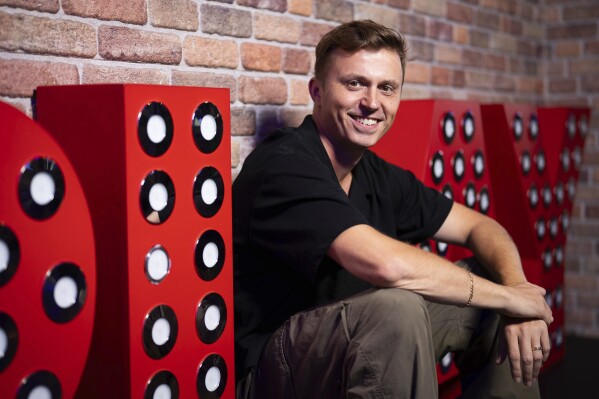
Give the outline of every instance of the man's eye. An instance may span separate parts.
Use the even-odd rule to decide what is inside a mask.
[[[392,94],[394,92],[394,88],[392,86],[388,85],[385,85],[381,87],[381,91],[386,94]]]
[[[350,80],[352,81],[348,81],[348,86],[352,87],[356,87],[360,86],[360,82],[356,80]]]

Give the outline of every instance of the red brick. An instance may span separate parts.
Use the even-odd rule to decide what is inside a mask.
[[[480,5],[484,7],[493,9],[510,14],[516,14],[517,6],[517,2],[514,0],[480,0]]]
[[[582,52],[582,48],[580,41],[559,41],[554,44],[554,52],[555,56],[559,57],[563,57],[570,58],[579,56]]]
[[[263,78],[257,78],[243,76],[239,78],[239,98],[243,103],[250,104],[266,104],[283,105],[287,100],[287,85],[284,79],[280,78],[271,78],[267,77]]]
[[[470,44],[473,46],[483,48],[489,48],[490,46],[490,37],[489,33],[481,31],[474,29],[473,28],[470,32]]]
[[[411,14],[401,14],[400,19],[400,31],[409,35],[422,36],[426,36],[426,19],[422,16]]]
[[[247,136],[254,135],[256,130],[256,114],[254,110],[245,107],[241,108],[231,108],[231,134],[234,136]]]
[[[561,93],[576,92],[576,81],[573,79],[552,79],[549,83],[549,91],[552,93]]]
[[[597,60],[587,59],[585,60],[574,60],[569,62],[569,69],[571,74],[594,74],[594,78],[598,78],[599,74],[599,63]]]
[[[283,54],[283,61],[282,70],[287,73],[298,74],[302,74],[304,75],[309,73],[311,69],[312,63],[312,52],[305,50],[301,49],[289,48],[285,48]]]
[[[301,23],[295,19],[279,15],[261,14],[257,13],[254,17],[254,37],[257,39],[261,39],[289,43],[296,43],[299,41],[301,33]]]
[[[90,25],[80,22],[31,16],[23,14],[8,14],[0,12],[0,48],[12,51],[20,50],[27,53],[44,54],[92,58],[97,54],[95,29]]]
[[[598,80],[596,76],[589,75],[581,78],[581,87],[584,92],[591,93],[599,93],[599,78]]]
[[[210,4],[202,4],[200,9],[202,31],[205,33],[216,33],[221,35],[237,37],[250,37],[252,34],[252,16],[249,11],[233,9]]]
[[[295,14],[306,16],[312,15],[312,11],[313,7],[312,0],[288,0],[288,12]]]
[[[500,19],[499,15],[495,13],[478,10],[476,13],[476,25],[494,30],[499,30],[500,26]]]
[[[304,45],[312,46],[316,46],[320,40],[322,36],[334,28],[334,25],[304,21],[302,25],[302,32],[300,38],[300,43]]]
[[[275,11],[284,12],[287,8],[287,0],[237,0],[238,5],[264,9],[269,9]]]
[[[465,71],[466,82],[467,86],[471,88],[494,89],[494,74],[489,73],[470,70]]]
[[[474,11],[472,7],[461,3],[457,3],[447,2],[447,18],[458,22],[462,22],[468,24],[472,24],[474,19]]]
[[[236,42],[232,40],[221,40],[192,36],[188,36],[184,39],[183,46],[183,57],[186,63],[191,66],[220,67],[236,69],[239,62],[239,54]]]
[[[83,66],[82,77],[82,84],[126,83],[133,84],[145,84],[168,85],[170,81],[168,73],[160,70],[145,68],[130,68],[114,66],[107,63],[107,65],[103,65],[87,64]]]
[[[539,15],[539,20],[546,23],[555,23],[559,21],[561,13],[559,8],[555,7],[550,7],[544,6],[546,7],[542,7],[539,11],[540,17]]]
[[[541,51],[540,44],[535,41],[525,40],[517,40],[517,53],[526,56],[540,56]]]
[[[308,88],[308,82],[304,80],[293,79],[290,84],[291,90],[290,100],[290,104],[295,105],[306,105],[310,104],[311,99]]]
[[[172,72],[172,85],[188,86],[207,87],[227,88],[230,92],[230,99],[231,103],[235,102],[237,98],[237,87],[235,78],[233,76],[222,74],[199,72],[192,72],[176,70]]]
[[[483,64],[486,68],[501,71],[507,70],[507,60],[505,56],[495,54],[491,53],[488,53],[483,55]]]
[[[539,77],[518,77],[517,80],[517,92],[532,93],[539,95],[542,95],[543,85],[543,79]]]
[[[174,34],[158,33],[118,26],[101,25],[98,30],[99,53],[103,58],[113,60],[150,63],[171,64],[177,64],[181,61],[182,53],[181,43],[178,36]]]
[[[400,16],[401,14],[399,10],[370,3],[367,4],[362,2],[359,2],[354,5],[354,15],[355,19],[369,19],[381,24],[390,28],[399,30],[400,32],[407,33],[410,27],[406,23],[401,20]]]
[[[469,27],[464,26],[460,25],[456,25],[455,27],[454,25],[454,32],[453,41],[458,44],[462,44],[465,45],[469,43],[470,41],[470,37],[469,33],[470,31]]]
[[[62,8],[66,14],[105,20],[118,21],[143,25],[147,22],[146,7],[146,0],[133,0],[129,1],[115,0],[98,0],[94,1],[86,0],[62,0]]]
[[[430,20],[428,26],[428,36],[434,39],[442,41],[453,41],[453,26],[452,24],[437,20]]]
[[[428,63],[410,62],[406,69],[405,76],[405,83],[429,83],[431,78],[431,68]]]
[[[593,23],[586,23],[588,24],[583,24],[564,26],[549,27],[547,31],[547,39],[564,39],[581,38],[592,37],[596,36],[597,32],[597,24]]]
[[[596,20],[599,18],[599,4],[595,4],[593,5],[578,5],[565,7],[563,10],[563,16],[564,20],[568,21],[575,20],[583,20],[587,19]]]
[[[31,97],[35,88],[42,85],[70,85],[79,83],[79,74],[76,66],[65,63],[43,62],[33,61],[0,59],[0,95],[11,97]]]
[[[37,11],[44,12],[49,12],[54,13],[58,12],[59,8],[59,0],[0,0],[0,6],[7,6],[20,8]]]
[[[476,50],[473,50],[466,48],[462,52],[462,61],[463,65],[475,67],[479,68],[484,66],[485,58],[486,53],[481,52]]]
[[[199,25],[197,4],[189,0],[149,0],[148,6],[151,24],[158,27],[172,28],[182,30],[193,31],[197,31]]]
[[[435,85],[444,86],[449,86],[451,82],[451,70],[447,68],[438,66],[432,66],[431,71],[431,83]]]
[[[420,61],[432,61],[434,58],[435,49],[435,45],[430,41],[423,41],[414,38],[410,40],[409,57],[416,59]]]
[[[435,59],[439,62],[445,63],[460,64],[462,63],[462,50],[460,47],[444,45],[445,44],[437,44],[435,48]]]
[[[522,22],[510,17],[503,16],[502,15],[500,25],[501,23],[502,29],[503,31],[512,34],[518,35],[522,35],[523,31],[523,26]]]
[[[599,40],[594,40],[596,41],[592,41],[586,42],[584,47],[586,55],[587,54],[595,54],[595,55],[599,54]]]
[[[330,20],[343,23],[353,20],[354,15],[353,5],[349,1],[341,0],[314,0],[315,12],[315,16],[320,19]]]
[[[254,70],[268,72],[279,72],[281,69],[281,47],[254,43],[242,43],[241,48],[241,59],[243,67],[248,70]]]
[[[410,5],[410,0],[387,0],[387,4],[392,7],[404,9],[409,9]]]
[[[493,83],[493,87],[497,90],[508,91],[514,91],[516,88],[516,81],[514,77],[503,74],[499,74],[497,75],[496,75]]]
[[[440,17],[445,16],[446,12],[445,1],[431,0],[412,0],[412,9],[417,12],[431,15]]]

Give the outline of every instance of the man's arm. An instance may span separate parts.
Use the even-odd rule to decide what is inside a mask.
[[[545,289],[526,281],[516,247],[506,231],[493,220],[454,202],[453,208],[434,238],[448,242],[468,246],[501,285],[473,275],[474,293],[471,306],[493,309],[516,320],[506,327],[507,348],[515,381],[523,379],[527,383],[537,377],[541,362],[548,354],[549,344],[547,326],[553,319],[550,309],[544,299]],[[440,257],[386,236],[366,225],[358,225],[344,231],[333,242],[328,251],[328,255],[354,275],[378,287],[398,287],[418,293],[432,301],[461,305],[468,301],[470,290],[470,278],[463,269]],[[540,358],[539,351],[533,352],[532,347],[542,345],[545,351]]]

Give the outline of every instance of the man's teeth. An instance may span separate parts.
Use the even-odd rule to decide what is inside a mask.
[[[356,120],[362,124],[367,125],[373,125],[377,123],[378,122],[376,119],[366,118],[355,117]]]

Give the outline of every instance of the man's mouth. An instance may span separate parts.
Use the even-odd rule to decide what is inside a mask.
[[[377,119],[370,118],[366,118],[355,116],[351,116],[352,118],[353,119],[362,124],[367,126],[371,126],[374,125],[380,121]]]

